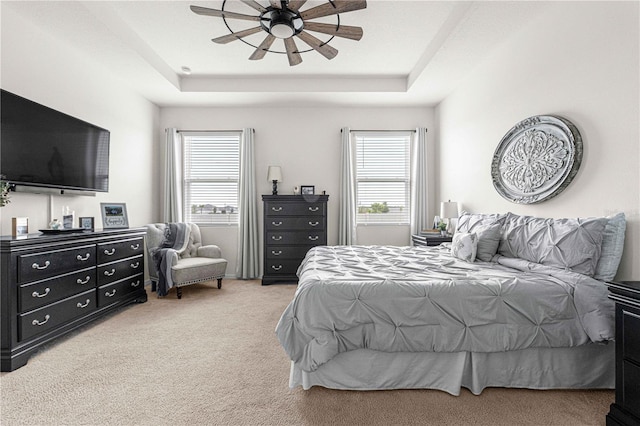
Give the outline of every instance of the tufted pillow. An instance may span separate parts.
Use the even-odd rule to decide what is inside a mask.
[[[593,277],[600,256],[604,230],[609,219],[605,218],[548,219],[517,215],[509,213],[505,221],[499,247],[498,253],[507,257],[519,258],[544,265],[565,269]]]
[[[455,257],[468,262],[472,262],[476,259],[477,245],[477,235],[474,233],[456,233],[453,237],[451,245],[451,254]]]
[[[626,226],[626,219],[624,213],[619,213],[615,215],[607,217],[608,221],[603,234],[603,239],[601,249],[601,255],[595,271],[594,278],[605,281],[614,279],[622,256]]]
[[[497,252],[500,240],[502,226],[507,216],[506,214],[470,214],[465,212],[459,218],[456,232],[473,232],[478,236],[477,247],[477,259],[489,262]]]

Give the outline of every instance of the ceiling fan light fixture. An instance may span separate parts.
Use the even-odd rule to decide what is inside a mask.
[[[294,35],[295,31],[292,26],[285,22],[275,22],[270,27],[270,33],[274,36],[281,39],[285,39],[290,37]]]

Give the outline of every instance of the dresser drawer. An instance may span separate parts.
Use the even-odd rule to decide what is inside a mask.
[[[640,417],[640,366],[625,360],[623,363],[623,375],[624,377],[622,386],[623,390],[624,406],[636,416]]]
[[[84,270],[20,286],[18,312],[25,312],[54,302],[95,287],[96,285],[96,272],[95,268],[89,268]]]
[[[267,259],[265,265],[265,275],[296,275],[297,270],[301,263],[301,259]]]
[[[19,340],[24,340],[53,329],[75,318],[88,314],[96,309],[96,288],[72,297],[70,297],[19,316]]]
[[[112,303],[113,303],[129,294],[138,290],[144,286],[144,274],[139,274],[139,275],[127,278],[123,280],[110,284],[102,286],[98,288],[98,307],[101,308]]]
[[[18,255],[18,282],[22,283],[39,280],[72,271],[85,268],[96,265],[96,245],[88,245],[81,247],[22,255]]]
[[[321,217],[270,217],[265,222],[266,230],[309,230],[324,229],[324,219]]]
[[[326,204],[322,202],[279,202],[275,201],[267,203],[265,210],[267,216],[290,216],[303,215],[308,217],[311,216],[325,216],[325,208]]]
[[[98,286],[109,284],[127,277],[129,277],[143,272],[143,256],[138,256],[99,266],[97,269],[97,280]]]
[[[631,312],[625,308],[622,308],[622,318],[623,348],[623,358],[630,360],[640,365],[640,314],[633,312]]]
[[[313,231],[302,232],[290,231],[277,232],[279,231],[268,231],[266,235],[267,240],[264,244],[273,245],[307,245],[311,244],[316,245],[326,245],[326,233],[322,231],[315,232]]]
[[[302,245],[300,246],[284,246],[270,247],[266,249],[266,259],[303,259],[306,254],[310,248],[314,247],[314,245]]]
[[[116,242],[102,243],[98,244],[97,252],[98,260],[98,264],[101,264],[143,254],[144,246],[144,242],[143,238],[133,238],[135,239],[121,240]]]

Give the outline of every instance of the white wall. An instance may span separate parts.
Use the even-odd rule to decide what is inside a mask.
[[[131,227],[141,226],[150,222],[158,205],[159,187],[155,184],[152,161],[154,153],[154,140],[157,136],[159,108],[126,88],[122,81],[116,80],[93,60],[66,43],[54,38],[17,14],[9,7],[2,7],[0,84],[2,88],[34,101],[110,130],[111,134],[110,157],[110,180],[108,193],[100,193],[95,197],[12,193],[10,205],[0,209],[0,235],[11,235],[11,217],[29,216],[30,233],[46,227],[50,220],[50,209],[55,217],[61,218],[63,206],[69,206],[79,216],[95,216],[97,227],[101,227],[99,202],[126,202]]]
[[[640,167],[639,2],[557,2],[535,21],[507,40],[480,66],[473,71],[463,84],[436,109],[436,117],[439,123],[436,148],[439,179],[436,194],[439,198],[457,200],[468,210],[474,212],[510,212],[546,217],[578,217],[607,215],[621,211],[627,215],[628,223],[623,260],[618,273],[618,279],[638,279],[640,275]],[[531,115],[556,114],[566,117],[578,127],[584,141],[584,154],[581,167],[576,177],[563,193],[548,201],[532,205],[515,205],[500,197],[493,187],[490,172],[491,158],[500,140],[513,125]]]
[[[253,108],[161,108],[160,123],[162,128],[172,127],[188,130],[236,130],[252,126],[255,130],[256,177],[259,196],[260,232],[262,232],[262,207],[261,194],[271,194],[271,185],[267,180],[268,165],[278,165],[282,167],[283,181],[279,186],[279,194],[292,194],[294,186],[315,185],[316,193],[324,191],[329,195],[328,228],[328,244],[337,244],[338,204],[340,157],[340,128],[347,126],[355,130],[382,129],[402,130],[415,128],[419,126],[428,127],[428,136],[434,127],[433,108],[345,108],[319,107],[313,108],[259,107]],[[358,233],[359,242],[367,244],[385,244],[408,245],[410,240],[409,227],[390,227],[368,226],[359,228]],[[230,262],[226,274],[235,272],[235,262],[237,227],[214,226],[202,229],[204,242],[216,241]]]

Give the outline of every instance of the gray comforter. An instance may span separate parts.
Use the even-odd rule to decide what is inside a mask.
[[[490,352],[516,350],[535,347],[569,347],[613,339],[614,310],[604,284],[587,276],[518,259],[496,255],[492,262],[467,263],[451,256],[447,245],[437,247],[343,246],[315,247],[308,252],[298,271],[300,280],[295,296],[282,315],[276,327],[276,334],[289,357],[307,371],[314,371],[339,353],[364,348],[387,352],[456,351]]]

